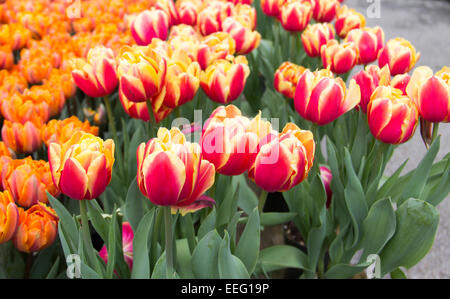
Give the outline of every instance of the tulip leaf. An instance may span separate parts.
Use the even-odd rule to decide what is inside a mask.
[[[424,201],[417,199],[407,199],[396,211],[396,221],[397,225],[395,234],[384,247],[380,254],[382,276],[401,266],[409,268],[418,263],[426,254],[431,248],[436,234],[439,220],[439,214],[434,206]]]
[[[155,209],[151,209],[150,211],[146,213],[140,222],[135,232],[133,242],[133,259],[134,261],[131,276],[131,278],[150,278],[150,269],[149,252],[148,243],[149,233],[153,231]]]
[[[60,219],[59,224],[60,229],[64,230],[64,236],[66,237],[66,241],[71,251],[75,249],[79,242],[78,237],[78,229],[76,224],[73,218],[61,202],[55,198],[49,193],[47,191],[47,197],[52,207],[55,211]]]
[[[430,203],[435,206],[436,206],[443,200],[447,197],[450,191],[450,159],[448,159],[447,169],[446,170],[443,175],[439,178],[440,180],[438,184],[431,189],[429,191],[427,196],[423,198],[426,201]]]
[[[100,236],[105,243],[108,241],[108,235],[109,225],[107,220],[102,216],[103,212],[101,208],[98,204],[96,200],[89,200],[91,201],[87,201],[88,215],[89,218],[95,230]]]
[[[269,272],[278,270],[286,268],[292,268],[308,270],[309,268],[308,256],[304,252],[297,248],[289,245],[278,245],[270,247],[264,249],[260,251],[258,263],[264,272]]]
[[[346,264],[338,264],[332,267],[325,273],[324,278],[332,279],[345,278],[350,278],[359,273],[360,273],[366,269],[369,265],[373,263],[373,261],[369,261],[367,262],[361,263],[356,265]]]
[[[402,269],[398,268],[394,270],[390,273],[391,280],[392,279],[406,279],[408,278],[404,272],[403,273]]]
[[[121,236],[117,234],[118,229],[117,224],[117,211],[113,213],[109,228],[107,245],[108,259],[106,270],[106,278],[112,278],[114,269],[115,269],[117,252],[116,247],[117,244],[122,244],[121,240]],[[115,238],[118,237],[120,238]]]
[[[401,204],[403,200],[410,198],[420,198],[422,192],[427,182],[432,165],[435,158],[439,150],[440,144],[440,137],[439,135],[432,144],[427,152],[417,167],[412,174],[412,176],[409,180],[401,196],[399,204]]]
[[[137,184],[136,177],[131,183],[128,189],[127,195],[125,203],[124,212],[126,219],[130,224],[134,231],[136,231],[141,220],[145,213],[150,209],[147,208],[151,205],[148,205],[149,201],[141,192]]]
[[[396,227],[396,222],[395,213],[390,199],[385,199],[375,202],[369,211],[368,215],[362,224],[362,238],[359,247],[364,249],[364,252],[360,259],[363,260],[371,254],[378,254],[394,234]]]
[[[247,182],[247,178],[245,176],[241,175],[236,177],[238,181],[239,187],[239,194],[238,205],[248,216],[258,204],[258,199],[255,193],[250,187]]]
[[[224,237],[221,241],[218,253],[218,265],[219,277],[222,279],[246,279],[250,278],[249,274],[243,262],[236,256],[231,253],[230,248],[230,241],[228,232],[225,229]]]
[[[47,274],[46,279],[52,279],[56,278],[58,269],[59,269],[60,262],[60,258],[58,255],[55,261]]]
[[[195,277],[192,271],[191,262],[192,256],[189,247],[188,240],[186,239],[180,239],[176,241],[176,263],[175,267],[176,271],[182,279],[194,279]]]
[[[203,238],[206,234],[215,229],[216,225],[216,210],[214,207],[213,210],[212,210],[201,224],[199,228],[198,233],[197,235],[199,240]]]
[[[140,121],[136,123],[137,128],[134,130],[136,130],[132,136],[130,142],[129,141],[128,154],[128,161],[126,161],[128,168],[128,173],[129,175],[136,174],[137,172],[137,161],[136,152],[139,145],[145,140],[147,140],[144,130],[143,126],[144,122]]]
[[[399,183],[398,179],[402,171],[406,165],[408,161],[409,160],[405,160],[399,167],[383,184],[378,190],[377,193],[377,199],[379,199],[383,198],[389,194],[393,186]]]
[[[101,277],[91,268],[87,265],[85,263],[81,262],[80,267],[81,273],[81,277],[84,279],[101,279]]]
[[[166,257],[165,250],[161,255],[156,263],[151,276],[152,279],[166,279]]]
[[[250,215],[244,230],[241,236],[235,252],[236,256],[243,262],[247,269],[248,273],[253,273],[257,262],[259,253],[260,245],[260,218],[257,206]]]
[[[238,222],[239,222],[242,211],[237,211],[231,220],[228,224],[226,228],[230,235],[230,247],[233,253],[235,250],[236,236],[237,226]]]
[[[196,278],[204,279],[219,278],[218,259],[219,250],[222,240],[216,230],[212,230],[205,235],[198,243],[192,255],[191,265],[194,274]]]
[[[294,212],[264,212],[266,213],[261,213],[260,216],[261,226],[273,226],[286,223],[295,219],[298,215],[298,213]],[[248,221],[248,217],[242,217],[239,222],[241,223],[245,223]]]

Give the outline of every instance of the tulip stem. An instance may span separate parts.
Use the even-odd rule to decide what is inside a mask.
[[[163,207],[164,211],[165,229],[165,241],[166,263],[166,278],[173,278],[174,269],[173,268],[173,230],[172,223],[171,208],[172,207],[168,206],[167,207]]]
[[[439,122],[435,122],[437,123],[433,123],[433,129],[432,134],[431,145],[437,137],[438,135],[439,126]]]
[[[83,243],[88,259],[92,264],[88,265],[91,266],[96,266],[95,261],[95,256],[93,255],[93,251],[89,250],[89,248],[93,248],[92,242],[89,229],[89,222],[87,214],[87,211],[86,200],[79,200],[80,205],[81,223],[81,227],[82,233]],[[93,268],[96,269],[96,267]]]
[[[149,137],[156,137],[157,133],[156,126],[156,122],[153,111],[152,104],[150,99],[149,98],[146,102],[149,116],[149,124],[150,128],[149,132],[151,132],[152,136]]]
[[[105,105],[107,112],[108,117],[109,129],[116,143],[118,142],[114,116],[112,112],[111,104],[110,103],[109,97],[107,94],[104,98]]]
[[[258,206],[260,214],[263,213],[264,206],[268,195],[268,192],[264,190],[261,190],[261,191],[258,202]]]

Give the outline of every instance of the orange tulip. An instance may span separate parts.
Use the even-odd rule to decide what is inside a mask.
[[[14,58],[11,46],[9,45],[4,45],[0,46],[0,69],[11,69],[14,63]]]
[[[444,67],[438,72],[434,74],[430,68],[425,66],[422,66],[415,69],[406,89],[407,94],[411,97],[416,104],[421,117],[425,120],[432,122],[450,122],[450,67]]]
[[[239,56],[229,60],[222,59],[217,60],[201,73],[200,78],[200,83],[203,90],[208,96],[212,100],[216,102],[225,104],[237,99],[242,92],[245,86],[246,80],[250,72],[247,60],[244,56]]]
[[[41,99],[36,99],[27,95],[20,95],[17,93],[7,99],[3,100],[0,108],[2,114],[4,118],[12,122],[18,122],[23,124],[28,121],[31,121],[35,123],[41,123],[45,122],[49,119],[50,115],[50,109],[47,103]],[[42,102],[36,102],[40,100]]]
[[[68,141],[77,131],[81,131],[92,134],[98,136],[99,128],[95,126],[91,126],[88,121],[82,122],[75,116],[72,116],[66,119],[60,120],[52,119],[46,124],[42,127],[41,132],[42,139],[47,146],[54,142],[61,145]]]
[[[335,35],[334,29],[332,25],[328,23],[317,23],[312,25],[308,25],[306,29],[302,33],[301,37],[304,49],[308,56],[313,57],[320,56],[320,50],[322,46],[327,44],[328,41],[333,39]]]
[[[16,230],[19,218],[19,211],[9,191],[0,192],[0,244],[4,243],[12,239]]]
[[[295,92],[297,85],[299,79],[306,69],[302,66],[297,65],[287,61],[282,64],[276,71],[274,77],[274,88],[279,92],[290,99],[294,99]]]
[[[41,147],[42,142],[40,137],[39,128],[42,124],[31,121],[27,121],[23,124],[18,122],[12,122],[5,120],[3,125],[2,132],[2,138],[6,145],[17,153],[31,153],[35,151]]]
[[[375,138],[385,143],[396,144],[405,142],[411,138],[417,126],[419,113],[416,106],[412,100],[406,96],[403,95],[401,90],[393,88],[390,86],[379,86],[373,93],[370,101],[367,107],[367,114],[369,126],[370,129]]]
[[[19,216],[17,229],[13,241],[15,247],[20,251],[28,253],[42,250],[49,247],[54,241],[56,237],[58,228],[58,223],[59,219],[55,211],[51,208],[43,204],[36,204],[26,211],[19,207]]]
[[[384,47],[380,52],[378,58],[378,62],[380,67],[387,65],[389,66],[391,74],[394,75],[406,73],[410,71],[414,66],[420,57],[420,53],[416,53],[415,49],[410,42],[402,38],[396,38],[388,41]]]
[[[111,180],[112,169],[114,162],[114,141],[111,139],[104,141],[100,138],[88,133],[78,131],[64,144],[51,143],[49,146],[48,155],[53,181],[60,191],[69,197],[80,200],[96,198],[102,194]]]
[[[200,196],[214,184],[214,165],[202,158],[200,146],[196,143],[187,142],[185,137],[178,128],[172,128],[170,131],[165,128],[160,128],[156,138],[151,139],[147,144],[143,143],[137,149],[137,161],[138,166],[137,179],[138,186],[143,194],[154,204],[164,206],[171,206],[173,212],[179,209],[182,214],[193,211],[193,209],[203,208],[209,203]],[[209,204],[213,203],[212,199]]]
[[[299,79],[294,98],[294,105],[297,112],[304,118],[319,125],[324,125],[333,121],[359,104],[360,100],[360,90],[355,80],[351,80],[347,91],[344,81],[340,78],[334,78],[331,72],[324,69],[313,73],[307,69]]]
[[[267,192],[286,191],[292,188],[304,180],[307,176],[313,164],[314,158],[315,145],[312,133],[309,131],[300,130],[294,123],[288,123],[280,134],[276,134],[272,133],[266,136],[260,143],[258,147],[258,153],[255,160],[248,173],[250,179],[252,179],[256,184]]]

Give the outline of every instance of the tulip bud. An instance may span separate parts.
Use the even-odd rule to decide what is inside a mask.
[[[113,93],[117,86],[118,82],[116,70],[116,64],[113,51],[110,49],[102,46],[98,46],[89,50],[87,58],[87,62],[80,59],[75,60],[74,70],[72,72],[73,79],[79,88],[90,97],[103,97],[112,93]]]
[[[286,2],[281,6],[280,13],[278,17],[281,24],[285,30],[293,32],[300,32],[304,30],[310,21],[312,14],[313,10],[312,6],[310,2],[305,2],[298,0],[296,1],[290,1]]]
[[[328,41],[326,45],[322,46],[321,51],[322,62],[324,68],[330,68],[331,71],[337,74],[343,74],[348,72],[356,65],[358,57],[358,50],[356,46],[353,42],[339,44],[337,40],[333,39]]]
[[[54,241],[56,237],[58,228],[58,223],[59,219],[55,211],[51,208],[43,204],[37,204],[25,211],[21,208],[19,208],[19,219],[17,229],[13,240],[15,248],[20,251],[27,253],[29,253],[42,250],[49,247]]]
[[[200,83],[203,90],[210,99],[216,102],[224,104],[228,103],[238,98],[241,93],[242,93],[245,86],[246,80],[250,72],[247,60],[244,56],[238,56],[229,60],[222,59],[217,60],[201,73],[200,78]]]
[[[345,42],[351,42],[355,43],[358,49],[358,55],[359,53],[358,62],[360,64],[367,64],[374,61],[378,58],[379,51],[382,49],[384,41],[384,34],[383,30],[379,27],[373,27],[375,28],[370,28],[354,29],[350,31],[346,37]]]
[[[288,98],[293,99],[295,94],[296,87],[299,79],[306,69],[302,66],[297,65],[287,61],[282,64],[276,71],[274,77],[274,87],[278,92],[282,94]]]
[[[258,138],[256,134],[248,131],[250,120],[242,115],[240,110],[235,105],[229,105],[225,107],[221,106],[214,110],[207,122],[202,133],[201,143],[203,158],[214,164],[216,171],[221,174],[228,175],[238,175],[246,172],[253,162],[256,152]]]
[[[410,42],[402,38],[396,38],[388,41],[379,54],[378,59],[379,66],[382,67],[385,65],[388,65],[393,76],[409,72],[414,66],[420,57],[420,53],[416,53],[415,49]]]
[[[212,1],[207,3],[206,7],[203,8],[199,13],[197,17],[197,22],[198,30],[202,35],[206,36],[213,33],[221,31],[222,27],[222,21],[226,18],[232,15],[234,6],[233,4],[228,2],[222,1]]]
[[[318,22],[323,23],[327,22],[331,22],[335,17],[340,5],[338,0],[315,0],[315,5],[314,8],[313,14],[313,18]],[[314,1],[310,0],[307,0],[313,2],[314,2]]]
[[[6,145],[17,153],[31,153],[35,151],[41,147],[42,142],[40,136],[39,128],[42,124],[30,121],[26,121],[24,124],[16,122],[12,122],[5,120],[3,124],[2,133],[2,138]]]
[[[418,111],[414,102],[407,97],[402,95],[402,91],[388,86],[379,86],[373,93],[370,101],[367,107],[367,114],[369,126],[370,129],[375,138],[385,143],[396,144],[405,142],[411,138],[414,133],[418,120]]]
[[[309,131],[300,130],[294,123],[288,123],[280,134],[269,134],[261,141],[258,147],[258,153],[254,163],[249,170],[248,175],[256,184],[267,192],[286,191],[292,188],[304,180],[307,176],[312,166],[314,158],[315,145],[312,133]]]
[[[243,21],[236,17],[229,17],[224,20],[222,25],[223,31],[229,33],[234,40],[235,41],[236,53],[240,55],[244,55],[247,54],[253,50],[258,47],[261,39],[261,35],[257,31],[253,31],[249,28],[244,25],[246,25]]]
[[[353,9],[349,8],[345,5],[343,5],[337,10],[335,26],[337,34],[342,38],[345,38],[349,32],[353,29],[359,29],[365,27],[365,19],[363,15],[357,12]]]
[[[132,21],[131,28],[131,33],[134,39],[138,45],[146,46],[151,43],[153,38],[157,38],[163,40],[167,38],[169,27],[169,18],[167,14],[162,10],[155,9],[151,10],[146,10],[141,13]]]
[[[178,128],[172,128],[170,131],[165,128],[160,128],[156,138],[151,139],[147,144],[143,143],[137,148],[137,162],[138,166],[137,179],[138,186],[143,194],[154,204],[164,206],[171,206],[173,211],[179,209],[181,213],[190,212],[193,205],[197,205],[201,195],[213,185],[215,172],[214,165],[207,161],[202,159],[200,146],[196,143],[187,142],[185,137]]]
[[[375,89],[379,86],[386,86],[390,84],[390,72],[388,66],[386,66],[381,69],[375,65],[369,65],[363,70],[356,74],[353,78],[360,87],[361,95],[361,100],[359,105],[365,114],[367,110],[367,105],[369,102],[372,94]]]
[[[307,55],[311,57],[315,57],[320,56],[320,50],[322,46],[327,44],[328,41],[333,39],[335,35],[334,29],[331,24],[327,23],[317,23],[312,25],[308,25],[306,29],[302,33],[301,37],[304,49]]]
[[[16,230],[19,218],[19,211],[9,191],[0,192],[0,219],[2,220],[0,223],[0,244],[4,243],[12,239]]]
[[[327,195],[326,208],[329,208],[331,204],[332,192],[331,187],[332,173],[330,169],[328,167],[324,166],[320,166],[320,176],[324,185],[325,189]]]
[[[121,49],[119,56],[119,62],[118,71],[120,83],[119,89],[119,93],[123,93],[129,101],[136,102],[143,102],[156,96],[160,93],[164,85],[166,79],[167,65],[166,59],[156,51],[150,48],[132,47],[126,46]]]
[[[53,182],[62,193],[74,199],[82,200],[86,199],[90,200],[99,196],[104,192],[111,179],[111,174],[114,161],[114,151],[115,145],[113,139],[104,140],[91,134],[79,131],[74,134],[71,139],[62,145],[55,143],[51,143],[48,151],[48,155]]]
[[[123,222],[122,225],[122,249],[124,258],[130,270],[132,270],[133,264],[133,244],[134,234],[131,226],[129,222]],[[99,255],[107,265],[108,262],[108,251],[106,245],[104,245],[99,252]]]
[[[333,78],[332,73],[324,69],[313,73],[307,69],[299,80],[294,98],[294,105],[297,112],[304,118],[319,125],[324,125],[333,121],[360,103],[360,89],[353,78],[350,82],[349,88],[347,91],[344,81],[340,78]]]
[[[197,54],[197,60],[201,66],[202,70],[204,70],[215,61],[219,59],[225,59],[229,55],[234,55],[236,48],[236,44],[234,40],[231,35],[225,32],[220,32],[209,35],[200,43]]]
[[[278,17],[279,13],[280,13],[280,9],[282,6],[287,0],[261,0],[261,8],[264,14],[274,17]]]

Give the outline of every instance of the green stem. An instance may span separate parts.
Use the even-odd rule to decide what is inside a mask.
[[[149,131],[151,132],[152,136],[149,137],[156,137],[157,133],[156,124],[156,120],[154,116],[151,100],[149,98],[146,102],[149,116]]]
[[[84,248],[87,248],[86,252],[88,259],[91,264],[90,266],[95,265],[95,257],[92,251],[88,249],[93,247],[89,229],[89,222],[87,214],[87,211],[86,200],[79,200],[80,205],[81,223],[82,236],[83,240]],[[96,269],[96,267],[93,268]]]
[[[439,126],[439,122],[435,123],[433,123],[433,129],[432,134],[431,145],[437,137],[438,135]]]
[[[258,207],[260,214],[263,212],[264,206],[267,198],[268,192],[264,190],[261,190],[261,191],[258,202]]]
[[[166,206],[168,207],[164,207],[164,211],[165,231],[165,241],[166,263],[166,278],[173,278],[174,269],[173,268],[173,230],[172,225],[171,206]]]
[[[113,115],[110,101],[108,96],[107,94],[104,98],[105,105],[107,113],[108,119],[109,129],[116,143],[118,142],[117,133],[116,128],[114,115]]]

